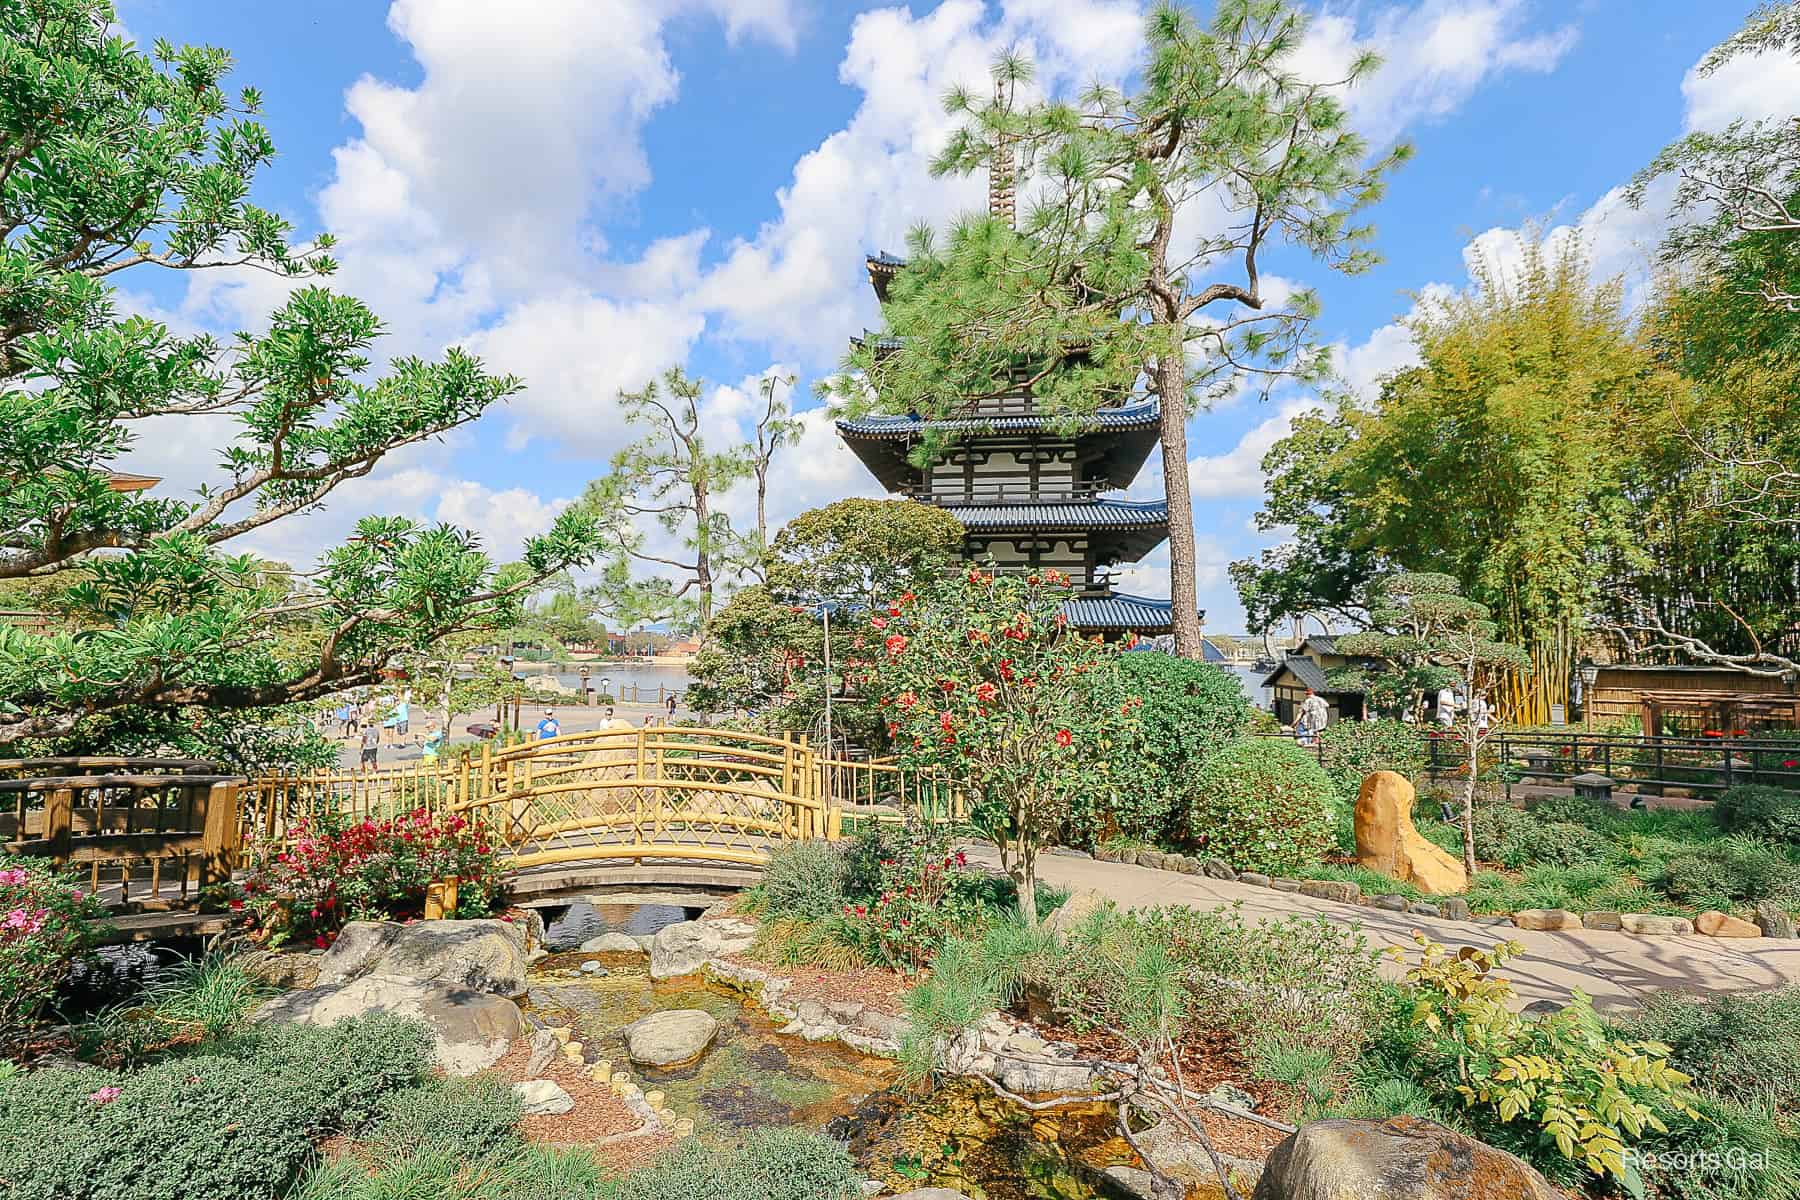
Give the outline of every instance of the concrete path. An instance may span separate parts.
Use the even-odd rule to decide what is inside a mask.
[[[1509,926],[1487,926],[1337,903],[1271,889],[1054,853],[1039,859],[1040,879],[1063,889],[1096,889],[1127,909],[1184,904],[1208,910],[1240,904],[1246,919],[1270,920],[1292,915],[1319,916],[1358,927],[1373,944],[1398,946],[1412,954],[1414,929],[1444,945],[1486,947],[1509,939],[1524,944],[1526,952],[1506,962],[1499,972],[1513,981],[1524,1005],[1538,1000],[1565,1001],[1573,988],[1586,992],[1602,1010],[1630,1006],[1659,990],[1720,993],[1765,989],[1800,981],[1800,939],[1718,939],[1699,936],[1653,937],[1594,931],[1559,933],[1525,931]],[[997,870],[998,856],[990,847],[969,846],[970,860]],[[1392,962],[1383,971],[1397,978],[1406,964]]]

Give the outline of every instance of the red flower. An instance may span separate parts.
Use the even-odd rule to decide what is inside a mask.
[[[897,634],[888,636],[884,643],[889,657],[898,657],[903,653],[908,643],[908,639],[902,635]]]
[[[234,899],[229,902],[229,909],[235,912],[242,911],[245,907],[245,902],[240,899]]]
[[[888,623],[886,618],[879,616],[871,617],[871,625],[878,630],[886,628]]]
[[[1785,768],[1790,768],[1800,767],[1800,760],[1790,759],[1788,760],[1784,760],[1781,765]]]
[[[938,684],[939,688],[947,694],[955,691],[957,685],[955,681],[951,679],[939,679]]]
[[[1055,735],[1055,740],[1058,746],[1068,748],[1072,743],[1072,733],[1067,729],[1059,729]]]
[[[976,689],[977,698],[983,703],[992,703],[998,695],[998,689],[993,683],[984,681]]]
[[[917,704],[918,698],[914,692],[908,690],[901,692],[897,698],[897,702],[900,708],[904,710],[908,710]]]
[[[916,594],[912,591],[908,590],[901,595],[900,600],[900,604],[905,604],[913,602],[916,598]]]
[[[950,712],[944,711],[939,714],[939,724],[941,729],[947,733],[953,730],[954,724],[954,717]]]
[[[899,616],[902,612],[901,604],[891,604],[888,609],[889,616]],[[912,594],[910,592],[906,594],[906,598],[910,599]]]

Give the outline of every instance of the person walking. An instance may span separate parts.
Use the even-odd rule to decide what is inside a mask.
[[[347,739],[357,732],[357,716],[355,707],[350,702],[343,702],[337,709],[335,715],[339,725],[339,736]]]
[[[1300,715],[1296,725],[1296,739],[1302,746],[1315,746],[1329,720],[1329,708],[1324,700],[1309,688],[1305,699],[1300,706]]]
[[[546,740],[560,736],[560,724],[551,709],[546,709],[542,718],[536,727],[535,731],[539,740]]]
[[[366,770],[373,770],[377,769],[381,731],[379,726],[371,722],[363,726],[361,731],[359,769]]]
[[[668,696],[667,703],[668,719],[672,723],[675,717],[677,705],[677,698],[676,694],[672,693]]]
[[[1436,701],[1436,721],[1441,727],[1448,728],[1454,724],[1456,708],[1456,699],[1454,690],[1446,686],[1438,691]]]

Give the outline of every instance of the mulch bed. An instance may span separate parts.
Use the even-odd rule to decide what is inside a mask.
[[[527,1141],[559,1146],[590,1146],[603,1163],[620,1170],[655,1156],[675,1141],[667,1135],[628,1138],[603,1146],[593,1146],[598,1141],[639,1128],[641,1120],[607,1085],[592,1080],[578,1067],[559,1057],[540,1076],[560,1085],[576,1103],[566,1114],[525,1116],[519,1127]],[[524,1082],[530,1055],[529,1042],[521,1039],[489,1070],[509,1082]]]

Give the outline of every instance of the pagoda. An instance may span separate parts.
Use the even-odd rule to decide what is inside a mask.
[[[1129,500],[1109,494],[1128,489],[1159,440],[1159,402],[1155,397],[1106,403],[1076,432],[1058,432],[1065,424],[1040,411],[1028,384],[999,388],[945,418],[923,419],[916,414],[839,419],[835,424],[840,437],[889,492],[941,507],[965,526],[964,558],[1010,570],[1057,569],[1069,575],[1076,594],[1063,607],[1072,628],[1111,637],[1155,637],[1172,632],[1172,603],[1114,591],[1111,568],[1140,560],[1168,537],[1167,499]],[[884,252],[866,259],[868,276],[880,302],[905,261]],[[954,448],[937,463],[923,469],[912,462],[911,453],[927,433],[953,434]],[[1011,222],[1013,202],[1010,172],[998,165],[990,180],[989,211]],[[876,353],[891,353],[899,343],[877,341]],[[861,345],[875,336],[865,330]]]

